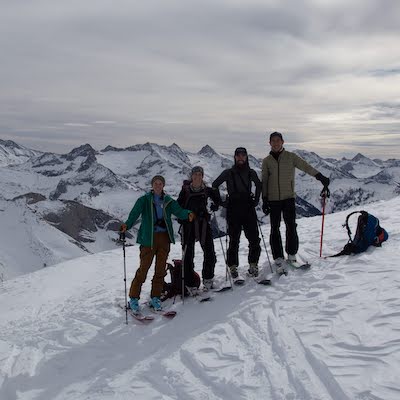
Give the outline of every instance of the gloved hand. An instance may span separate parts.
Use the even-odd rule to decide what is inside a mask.
[[[320,173],[319,173],[314,177],[318,180],[323,184],[323,186],[327,188],[328,187],[330,183],[330,179],[327,177],[326,177]]]
[[[211,203],[210,208],[210,210],[214,212],[218,211],[219,207],[219,205],[214,203]]]
[[[265,198],[263,198],[262,210],[266,216],[270,214],[270,207],[268,203],[268,200]]]
[[[259,202],[260,201],[256,199],[252,199],[252,205],[255,209],[256,208]]]
[[[191,212],[188,214],[188,221],[190,222],[194,221],[196,217],[195,213]]]
[[[120,234],[121,233],[125,233],[127,230],[127,226],[124,222],[123,225],[122,223],[119,229]]]

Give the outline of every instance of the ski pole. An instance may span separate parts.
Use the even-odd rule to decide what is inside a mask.
[[[124,267],[124,283],[125,303],[126,323],[127,325],[128,323],[128,312],[127,293],[127,286],[126,281],[127,283],[126,274],[126,260],[125,243],[126,237],[125,232],[120,232],[119,241],[122,242],[123,253]]]
[[[326,198],[330,196],[330,192],[328,188],[324,186],[324,187],[321,192],[320,195],[322,199],[322,224],[321,228],[320,247],[320,257],[322,257],[322,252],[323,238],[324,228],[325,212]]]
[[[218,234],[225,263],[226,269],[226,282],[228,279],[228,275],[229,277],[231,286],[232,286],[233,289],[233,284],[232,279],[227,261],[227,258],[220,233],[221,232],[219,228],[217,219],[214,210],[213,215],[214,213],[214,219],[218,230]],[[226,239],[227,241],[227,232],[225,232]]]
[[[182,261],[181,266],[182,264],[181,279],[181,292],[182,304],[184,304],[185,290],[185,274],[184,261],[186,256],[187,244],[188,243],[186,243],[183,248],[182,257]]]
[[[269,255],[266,244],[264,236],[262,231],[260,222],[257,217],[257,220],[259,231],[261,234],[264,246],[267,256],[268,261],[270,268],[272,274],[273,272],[273,271],[269,256]]]

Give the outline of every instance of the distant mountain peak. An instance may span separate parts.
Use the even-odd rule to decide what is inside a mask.
[[[11,140],[4,140],[0,139],[0,145],[5,146],[5,147],[15,149],[13,148],[22,149],[25,147],[23,147]]]
[[[80,156],[84,157],[95,156],[96,152],[90,144],[85,144],[73,149],[70,153],[67,154],[67,160],[72,160]]]
[[[360,153],[357,154],[357,155],[353,157],[352,161],[357,162],[363,160],[369,160],[369,158]]]
[[[202,147],[202,149],[197,153],[204,156],[210,156],[217,155],[217,153],[211,146],[207,145],[206,145]]]

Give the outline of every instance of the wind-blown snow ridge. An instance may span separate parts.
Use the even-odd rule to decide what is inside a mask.
[[[149,325],[141,325],[132,319],[125,326],[125,314],[114,303],[123,300],[124,283],[122,249],[117,249],[76,259],[4,282],[0,286],[0,398],[7,400],[34,400],[189,399],[277,400],[298,399],[328,400],[332,399],[393,400],[400,398],[399,370],[400,360],[400,275],[397,260],[400,237],[400,200],[396,199],[368,206],[367,210],[377,216],[391,236],[382,248],[372,248],[360,255],[329,259],[318,259],[320,217],[299,219],[300,256],[313,264],[309,271],[291,271],[288,276],[275,280],[272,287],[261,286],[249,279],[243,287],[215,296],[212,302],[200,304],[188,299],[183,306],[179,298],[174,305],[179,314],[171,321],[159,318]],[[334,254],[347,242],[346,233],[342,228],[346,213],[326,215],[324,254]],[[127,247],[128,283],[134,274],[138,259],[138,247]],[[218,262],[216,273],[220,280],[225,278],[225,271],[221,248],[216,240]],[[240,250],[241,268],[245,266],[247,255],[247,242],[243,239]],[[142,293],[142,303],[148,298],[151,271]],[[180,245],[172,247],[170,259],[180,257]],[[264,271],[270,271],[264,250],[261,261]],[[197,250],[196,265],[201,265],[201,253]]]

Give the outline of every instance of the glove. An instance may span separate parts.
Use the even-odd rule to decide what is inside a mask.
[[[188,214],[188,221],[190,222],[194,221],[196,217],[195,213],[191,212]]]
[[[219,207],[219,205],[214,203],[211,203],[210,208],[210,210],[214,212],[218,211]]]
[[[326,177],[320,173],[319,173],[314,177],[318,180],[323,184],[324,188],[326,187],[326,188],[328,187],[330,183],[330,179],[327,177]]]
[[[263,199],[262,210],[267,217],[270,213],[270,207],[266,198]]]
[[[127,230],[127,226],[124,222],[123,225],[122,223],[119,229],[120,234],[121,233],[125,233]]]

